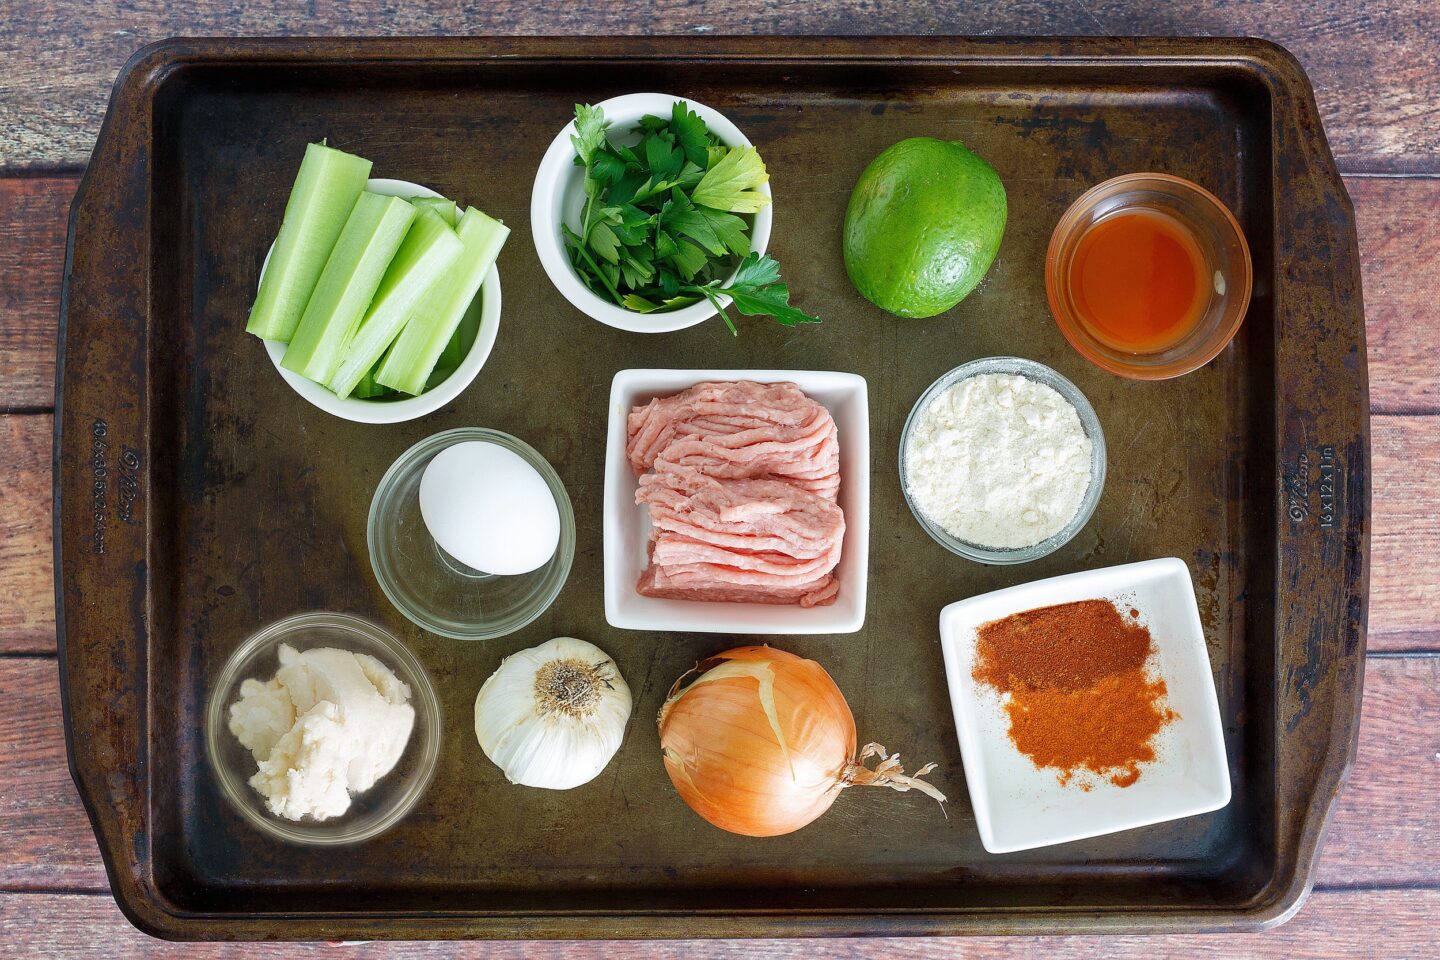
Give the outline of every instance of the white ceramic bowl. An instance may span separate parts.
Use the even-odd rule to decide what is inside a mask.
[[[497,266],[492,268],[484,281],[479,295],[481,302],[481,318],[476,338],[469,352],[455,371],[440,384],[418,396],[399,399],[362,399],[354,396],[342,399],[325,387],[281,366],[287,343],[265,340],[264,345],[272,364],[289,386],[311,404],[342,419],[365,423],[394,423],[412,420],[437,410],[454,399],[470,385],[487,359],[496,340],[501,311],[501,289]],[[439,193],[421,185],[399,180],[371,178],[366,187],[373,192],[407,199],[418,196],[439,197]],[[268,251],[260,275],[262,279],[270,256]]]
[[[571,304],[594,319],[613,327],[637,333],[659,333],[684,329],[716,316],[716,308],[707,301],[669,312],[644,314],[626,310],[591,292],[572,267],[560,227],[563,221],[578,233],[585,199],[583,169],[574,163],[575,151],[570,139],[576,132],[573,120],[554,139],[540,163],[532,192],[531,225],[536,251],[551,282]],[[611,122],[610,133],[615,142],[630,145],[640,140],[629,132],[644,115],[668,116],[677,100],[684,103],[704,120],[711,131],[727,146],[754,146],[732,122],[710,107],[682,97],[656,93],[638,93],[613,98],[598,104]],[[752,251],[765,254],[773,223],[773,202],[754,215],[750,234]],[[770,187],[767,181],[759,190],[769,196]]]
[[[950,604],[940,614],[940,634],[949,690],[970,798],[984,847],[991,853],[1004,853],[1072,841],[1213,811],[1230,802],[1231,786],[1215,687],[1189,569],[1179,558],[1165,558],[1071,574],[1015,586]],[[1140,779],[1124,789],[1098,777],[1087,792],[1077,785],[1061,786],[1054,769],[1040,769],[1015,748],[1008,735],[1008,721],[998,695],[971,677],[978,629],[982,624],[1039,607],[1097,598],[1114,599],[1136,609],[1153,635],[1155,651],[1151,664],[1167,685],[1168,704],[1179,716],[1155,736],[1156,761],[1142,765]]]
[[[870,459],[867,382],[853,373],[825,371],[629,369],[615,374],[610,394],[603,513],[604,535],[604,596],[607,622],[617,628],[640,630],[762,634],[836,634],[858,632],[865,620],[868,568]],[[807,608],[794,605],[687,601],[646,597],[636,592],[636,583],[648,563],[647,545],[651,528],[647,506],[634,504],[637,482],[625,456],[628,414],[633,407],[656,397],[674,395],[700,382],[741,380],[769,383],[791,381],[830,411],[839,431],[841,482],[838,501],[847,521],[841,560],[835,571],[841,585],[835,604]]]

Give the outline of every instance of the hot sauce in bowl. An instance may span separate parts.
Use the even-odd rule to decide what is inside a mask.
[[[1203,255],[1193,236],[1178,220],[1158,210],[1142,209],[1121,212],[1097,222],[1081,236],[1069,272],[1078,318],[1092,335],[1117,349],[1151,353],[1172,346],[1195,328],[1208,305],[1210,280]]]
[[[1238,332],[1250,298],[1251,266],[1246,241],[1236,219],[1218,199],[1194,183],[1163,174],[1133,174],[1102,183],[1079,198],[1062,218],[1052,237],[1046,265],[1047,292],[1059,329],[1085,357],[1108,371],[1131,378],[1162,379],[1187,373],[1212,360]]]

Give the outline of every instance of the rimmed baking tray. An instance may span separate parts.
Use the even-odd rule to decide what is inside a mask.
[[[70,761],[122,909],[142,929],[172,938],[662,937],[1254,929],[1286,919],[1303,899],[1328,815],[1353,753],[1361,683],[1368,568],[1368,424],[1363,318],[1353,217],[1300,66],[1280,48],[1254,40],[682,38],[171,41],[140,51],[124,70],[72,213],[62,323],[56,453],[57,603]],[[824,662],[852,703],[862,736],[941,766],[934,780],[953,798],[947,819],[925,798],[850,790],[822,820],[791,836],[760,842],[716,832],[682,805],[662,772],[653,717],[670,682],[726,638],[618,631],[605,625],[601,585],[601,485],[608,382],[618,368],[685,367],[848,369],[868,378],[873,451],[870,614],[860,634],[786,638],[781,645]],[[1183,557],[1196,580],[1225,722],[1235,799],[1221,812],[1080,843],[1001,857],[983,852],[968,805],[937,644],[936,614],[950,600],[1069,570],[1168,555]],[[376,171],[422,183],[504,218],[515,234],[502,259],[507,293],[500,341],[477,381],[456,403],[418,422],[375,427],[336,420],[296,399],[242,326],[302,145],[321,138],[374,159]],[[750,320],[735,339],[718,322],[663,336],[626,335],[578,315],[549,284],[526,238],[531,182],[541,154],[574,105],[643,89],[683,94],[722,110],[756,142],[772,173],[777,215],[771,247],[799,301],[825,325],[792,331]],[[343,851],[289,848],[256,833],[226,806],[202,757],[201,706],[228,653],[259,625],[317,607],[367,615],[398,633],[432,671],[447,725],[435,782],[410,817],[381,838]],[[420,633],[387,604],[370,571],[363,538],[369,496],[388,463],[422,435],[462,424],[490,425],[526,439],[555,465],[575,502],[579,542],[571,580],[546,616],[502,641],[468,644]],[[934,377],[966,359],[1016,353],[1054,366],[1084,390],[1099,413],[1112,451],[1107,492],[1092,523],[1062,551],[1020,568],[986,568],[943,552],[905,511],[893,456],[906,410]],[[1161,170],[1202,182],[1236,211],[1255,256],[1255,297],[1240,337],[1211,365],[1173,382],[1125,382],[1093,368],[1068,346],[1047,314],[1041,266],[1050,230],[1068,204],[1093,183],[1130,170]],[[1009,191],[1010,221],[999,258],[979,291],[940,319],[907,322],[881,314],[853,293],[841,265],[839,224],[855,177],[884,146],[912,134],[962,139],[997,167]],[[562,633],[589,638],[611,651],[636,693],[636,711],[620,756],[597,782],[564,794],[511,787],[477,750],[468,714],[476,690],[505,654]]]

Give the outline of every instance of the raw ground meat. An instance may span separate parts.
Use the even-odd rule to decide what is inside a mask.
[[[840,559],[846,522],[836,500],[840,485],[838,431],[828,411],[793,384],[737,383],[701,383],[679,394],[636,407],[628,417],[627,458],[640,479],[635,501],[649,507],[653,529],[649,547],[650,563],[636,586],[642,595],[677,599],[814,605],[834,602],[839,586],[832,572]]]
[[[668,464],[692,467],[717,479],[790,478],[804,489],[835,500],[839,486],[839,456],[838,431],[828,411],[792,383],[767,384],[741,383],[702,383],[670,398],[658,398],[632,411],[628,420],[627,458],[636,474]]]

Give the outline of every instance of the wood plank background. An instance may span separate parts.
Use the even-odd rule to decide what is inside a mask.
[[[189,0],[130,0],[112,5],[81,0],[12,0],[11,27],[0,39],[0,55],[8,67],[0,77],[0,168],[37,169],[85,164],[117,69],[139,44],[167,36],[261,35],[606,34],[743,34],[1156,35],[1265,36],[1282,42],[1304,62],[1314,83],[1333,150],[1348,172],[1437,173],[1440,127],[1433,121],[1440,90],[1436,37],[1440,35],[1440,7],[1426,0],[1335,0],[1320,4],[1215,0],[1154,3],[1132,0],[943,0],[921,4],[904,0],[635,0],[491,0],[481,3],[395,3],[388,0],[316,0],[291,6],[277,0]]]
[[[733,0],[727,3],[498,0],[480,4],[311,1],[297,14],[278,2],[128,0],[114,5],[68,0],[11,0],[0,13],[0,300],[0,688],[0,957],[403,957],[888,957],[1117,956],[1440,957],[1432,924],[1440,909],[1440,521],[1440,243],[1440,5],[1433,0],[1313,4],[1212,0],[1158,4],[1120,0],[983,0],[921,4],[888,0]],[[50,464],[55,336],[66,213],[120,65],[141,44],[167,36],[327,34],[675,34],[719,33],[1126,34],[1259,35],[1282,42],[1305,64],[1357,214],[1367,312],[1374,435],[1374,531],[1371,634],[1359,757],[1326,842],[1314,895],[1294,921],[1267,934],[1203,938],[1005,940],[680,942],[660,944],[371,944],[337,952],[322,945],[166,945],[135,932],[117,912],[65,763],[56,669],[50,535]]]

